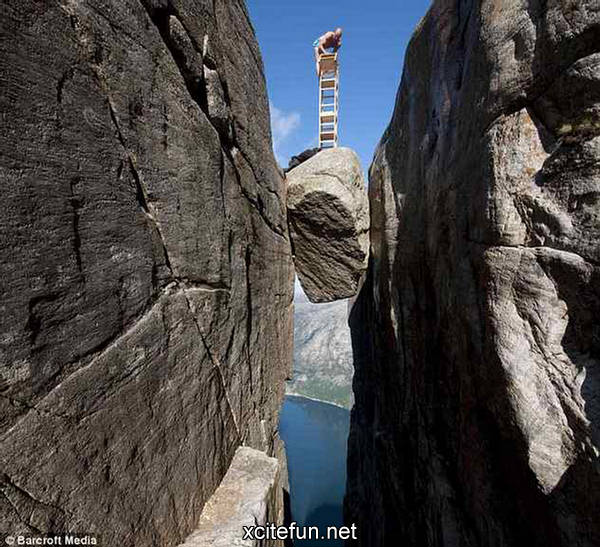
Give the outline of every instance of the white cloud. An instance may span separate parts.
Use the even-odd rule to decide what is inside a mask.
[[[270,104],[272,134],[273,138],[273,148],[278,161],[283,165],[287,164],[287,160],[281,156],[280,151],[281,144],[289,137],[291,133],[297,129],[300,125],[300,114],[296,112],[291,112],[287,113]]]

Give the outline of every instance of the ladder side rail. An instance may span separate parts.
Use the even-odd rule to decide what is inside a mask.
[[[338,106],[338,95],[337,91],[339,83],[339,77],[338,70],[336,70],[335,75],[335,80],[333,98],[334,125],[333,132],[333,147],[337,147],[338,143],[338,114],[339,110]]]
[[[319,67],[319,108],[319,125],[318,129],[319,133],[318,136],[319,148],[323,147],[322,146],[321,134],[320,119],[321,114],[322,110],[322,75],[320,69],[320,65]]]
[[[336,108],[335,121],[335,132],[334,130],[335,138],[335,147],[339,146],[338,145],[338,131],[339,109],[339,66],[336,72],[336,76],[335,91],[334,90]]]

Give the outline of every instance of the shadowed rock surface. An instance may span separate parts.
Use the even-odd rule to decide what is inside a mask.
[[[600,132],[599,105],[600,5],[596,2],[483,1],[479,2],[435,2],[411,39],[393,118],[380,143],[370,172],[371,260],[367,279],[351,314],[355,367],[355,401],[349,445],[347,520],[359,524],[360,545],[371,547],[397,544],[431,546],[600,546],[600,435]]]
[[[287,173],[288,192],[287,197],[288,218],[294,253],[294,262],[299,280],[305,293],[311,302],[328,302],[354,296],[358,289],[359,282],[367,267],[369,247],[369,215],[368,202],[360,162],[356,154],[347,147],[323,150]]]
[[[176,545],[196,527],[201,510],[227,470],[236,448],[243,443],[271,454],[281,453],[276,431],[285,378],[291,373],[293,270],[286,222],[284,186],[272,153],[262,62],[244,3],[237,0],[82,0],[4,2],[0,8],[0,177],[4,197],[0,225],[0,406],[0,530],[14,534],[71,530],[100,534],[106,546]]]

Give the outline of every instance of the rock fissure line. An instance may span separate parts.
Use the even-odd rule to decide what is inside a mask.
[[[251,171],[259,188],[263,188],[281,198],[277,193],[269,188],[260,185],[260,178],[258,178],[253,164],[249,162],[241,149],[234,146],[212,121],[209,114],[207,106],[195,96],[187,84],[185,84],[191,99],[198,105],[206,121],[211,125],[218,135],[222,150],[230,161],[238,183],[242,193],[247,200],[258,213],[269,229],[278,236],[285,237],[284,233],[281,227],[275,225],[265,216],[263,203],[250,196],[243,185],[237,167],[233,158],[234,150],[240,153]],[[158,30],[161,37],[175,64],[178,68],[185,83],[186,78],[183,75],[181,64],[171,45],[166,37],[165,33],[156,23],[150,12],[148,7],[142,2],[150,20]],[[227,87],[225,84],[223,87],[228,106],[230,106],[231,102],[228,96]],[[167,10],[167,14],[177,16],[176,12],[169,3],[170,8]],[[221,80],[220,72],[217,69],[217,74]],[[215,14],[215,23],[217,18]]]
[[[43,417],[55,418],[56,419],[69,420],[73,419],[70,416],[55,412],[50,411],[46,409],[40,409],[28,402],[20,399],[2,394],[0,394],[0,398],[2,398],[8,401],[13,405],[18,405],[23,407],[28,411],[34,412],[38,414]]]
[[[251,344],[252,322],[252,296],[250,280],[251,254],[250,247],[247,247],[244,255],[246,278],[246,346],[247,362],[249,373],[249,384],[251,394],[254,390],[254,383],[251,356]]]
[[[69,373],[50,391],[43,396],[34,405],[0,394],[4,399],[13,399],[23,406],[28,409],[26,413],[20,416],[17,422],[1,436],[0,440],[5,440],[10,433],[19,426],[22,421],[27,419],[30,412],[34,412],[45,416],[72,421],[73,417],[39,408],[54,392],[67,382],[93,367],[96,361],[115,348],[121,339],[131,334],[137,328],[138,324],[147,318],[162,301],[165,296],[173,296],[179,292],[184,293],[188,290],[195,290],[205,292],[222,292],[229,293],[229,288],[216,287],[209,284],[181,282],[173,280],[158,294],[140,315],[123,330],[110,339],[101,343],[87,352],[69,365],[80,362],[90,355],[96,354],[87,364]],[[134,369],[120,379],[125,380],[134,373]],[[175,286],[179,286],[179,291],[173,292],[172,290]]]
[[[268,185],[263,186],[258,182],[262,180],[257,174],[254,166],[242,148],[238,146],[231,149],[233,154],[233,151],[240,154],[249,168],[252,173],[254,178],[257,182],[257,186],[262,189],[274,195],[279,199],[281,199],[281,197],[276,191],[271,189]]]
[[[34,526],[30,521],[30,520],[21,515],[21,513],[14,503],[4,491],[0,486],[0,492],[5,500],[11,507],[16,515],[19,521],[26,525],[30,530],[38,534],[43,534],[43,531]]]
[[[236,182],[237,182],[242,194],[249,203],[258,213],[269,229],[276,235],[285,239],[285,235],[281,227],[273,224],[270,219],[267,218],[264,212],[264,205],[262,205],[262,201],[259,202],[248,193],[243,184],[232,154],[232,151],[222,145],[223,152],[224,152],[229,160],[235,175]]]
[[[574,256],[591,265],[598,267],[600,267],[600,262],[569,250],[553,247],[541,245],[535,245],[531,246],[519,244],[509,245],[511,244],[495,244],[477,240],[470,238],[466,238],[467,242],[486,247],[490,249],[500,249],[504,248],[511,249],[516,249],[536,251],[549,251],[554,253]]]
[[[192,83],[189,72],[189,68],[185,66],[185,53],[178,48],[170,33],[169,18],[174,17],[184,30],[191,45],[195,53],[202,57],[194,40],[185,26],[180,15],[174,5],[168,0],[165,6],[160,7],[154,6],[154,13],[147,1],[139,0],[140,3],[145,10],[150,21],[156,29],[166,49],[178,70],[181,76],[191,100],[196,103],[209,123],[211,123],[208,113],[208,103],[206,93],[204,74],[194,74],[195,77],[201,80],[200,85],[196,86]]]
[[[156,219],[154,214],[151,209],[144,184],[136,167],[131,153],[128,149],[116,115],[115,110],[109,97],[107,95],[107,102],[109,107],[110,117],[114,125],[117,132],[118,138],[127,157],[128,164],[135,183],[136,191],[136,197],[142,211],[147,219],[154,225],[161,242],[164,254],[165,264],[173,277],[175,277],[171,261],[169,255],[167,244],[161,229],[160,222]]]
[[[240,429],[238,420],[235,414],[221,366],[217,358],[213,354],[208,344],[205,336],[197,318],[187,294],[186,289],[182,288],[182,291],[187,303],[188,308],[196,327],[201,340],[213,367],[217,372],[230,413],[240,442],[243,442],[244,438]]]
[[[80,211],[83,206],[82,199],[76,195],[75,191],[76,181],[72,180],[70,185],[71,195],[70,201],[73,209],[73,228],[74,236],[73,241],[76,260],[77,268],[82,278],[83,282],[85,282],[85,276],[83,272],[81,250],[80,218]]]
[[[64,516],[69,514],[64,510],[50,503],[38,499],[29,492],[15,483],[5,472],[0,481],[0,491],[2,495],[14,510],[21,522],[25,523],[30,528],[36,533],[43,534],[47,532],[46,530],[42,530],[33,524],[30,519],[25,517],[11,499],[9,495],[5,492],[6,485],[16,491],[38,507],[42,507],[61,514]]]
[[[487,134],[498,122],[505,118],[515,114],[524,109],[531,110],[536,114],[535,121],[544,127],[545,130],[556,140],[558,145],[562,139],[568,135],[555,134],[553,130],[547,127],[543,120],[537,114],[535,104],[550,91],[555,84],[555,81],[562,76],[574,65],[579,61],[597,53],[600,53],[600,49],[592,48],[589,52],[585,53],[570,63],[565,65],[552,80],[545,88],[537,92],[530,97],[519,98],[515,100],[513,104],[508,106],[505,110],[500,111],[484,129],[483,135]],[[594,135],[598,136],[599,132]],[[581,140],[587,140],[582,138]]]

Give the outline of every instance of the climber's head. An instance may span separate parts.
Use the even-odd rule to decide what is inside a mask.
[[[342,28],[338,27],[335,31],[335,33],[338,38],[342,36]]]

